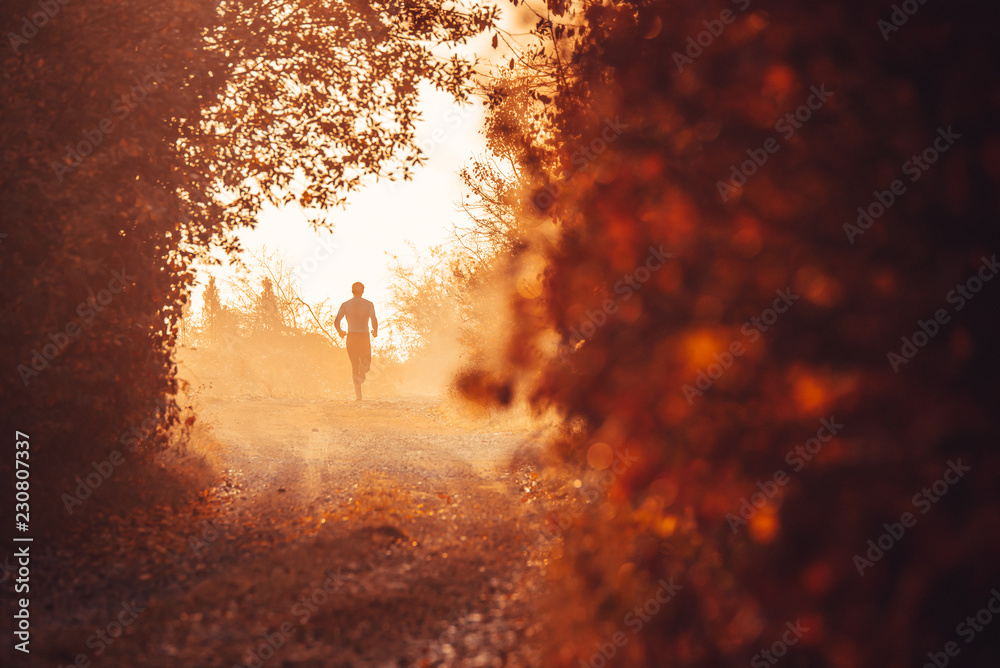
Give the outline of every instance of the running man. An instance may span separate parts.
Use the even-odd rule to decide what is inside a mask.
[[[342,338],[346,336],[346,348],[351,362],[353,379],[357,400],[362,400],[361,386],[371,365],[371,344],[368,331],[368,321],[371,320],[371,335],[377,338],[378,324],[373,303],[363,298],[364,285],[356,281],[352,286],[353,298],[342,303],[335,320],[335,328]],[[341,320],[346,316],[349,330],[345,333],[341,327]]]

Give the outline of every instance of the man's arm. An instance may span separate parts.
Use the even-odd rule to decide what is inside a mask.
[[[369,314],[372,326],[372,335],[377,338],[378,324],[373,302],[369,302],[370,306],[369,308],[370,312]]]
[[[345,315],[345,309],[344,304],[342,304],[336,316],[334,324],[336,329],[338,333],[342,338],[346,336],[346,334],[341,327],[341,322]]]

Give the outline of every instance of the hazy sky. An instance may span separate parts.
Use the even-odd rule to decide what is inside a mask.
[[[457,173],[474,156],[485,152],[485,138],[481,133],[485,110],[482,101],[474,98],[470,104],[458,105],[451,96],[424,86],[418,107],[422,116],[416,127],[416,138],[428,161],[414,170],[413,181],[379,182],[349,196],[348,207],[328,212],[327,219],[335,225],[332,232],[315,233],[307,226],[305,215],[297,206],[263,210],[257,229],[239,234],[245,249],[259,254],[264,249],[282,254],[297,271],[302,297],[312,305],[329,297],[333,304],[350,298],[350,285],[356,280],[366,284],[365,297],[373,301],[379,314],[388,313],[389,264],[394,254],[405,260],[414,259],[408,241],[420,252],[448,240],[451,229],[465,217],[455,206],[466,194]],[[478,56],[504,67],[511,55],[502,41],[496,51],[491,46],[492,33],[484,34],[462,49],[470,57]],[[234,269],[227,265],[199,270],[191,307],[200,310],[209,272],[217,277],[224,302],[229,295],[223,279],[233,276]],[[501,25],[523,35],[535,18],[523,2],[518,8],[503,5]]]
[[[387,268],[391,256],[413,257],[405,242],[409,241],[421,250],[445,241],[451,228],[462,216],[455,204],[464,194],[457,172],[472,156],[485,150],[485,139],[480,133],[483,117],[483,105],[478,100],[468,105],[459,105],[448,94],[427,90],[421,100],[422,119],[416,129],[417,140],[427,158],[427,164],[415,169],[413,181],[381,181],[351,195],[346,209],[330,211],[328,218],[334,225],[334,232],[314,232],[307,225],[304,213],[296,206],[265,210],[256,229],[239,235],[245,249],[258,252],[265,248],[282,253],[297,270],[303,298],[312,303],[327,297],[350,299],[350,285],[357,279],[366,284],[366,297],[384,308],[389,278]],[[199,309],[207,273],[201,272],[195,293],[196,305]],[[225,266],[208,268],[219,279],[231,275],[231,269]]]
[[[382,181],[350,195],[346,209],[329,211],[327,218],[335,226],[332,232],[315,233],[307,225],[303,211],[296,206],[264,210],[256,230],[241,232],[240,237],[245,249],[258,253],[266,247],[269,252],[278,251],[296,269],[303,298],[312,304],[329,297],[335,303],[350,298],[350,284],[359,280],[366,285],[365,297],[374,301],[378,313],[387,313],[389,278],[388,267],[393,255],[408,259],[414,258],[407,242],[413,243],[419,252],[447,240],[451,230],[464,216],[455,205],[465,194],[457,173],[475,155],[485,152],[485,139],[481,133],[484,111],[482,100],[474,99],[467,105],[458,104],[450,95],[424,86],[420,104],[421,118],[416,127],[416,139],[428,160],[424,166],[415,168],[413,181]],[[223,279],[233,275],[233,268],[225,265],[200,270],[193,296],[193,309],[200,309],[209,274],[216,275],[224,302],[229,295]],[[486,34],[468,48],[481,56],[493,52],[489,43],[491,36]]]

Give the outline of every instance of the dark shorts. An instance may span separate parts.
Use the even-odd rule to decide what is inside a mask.
[[[348,332],[346,338],[346,348],[351,362],[353,378],[359,382],[363,382],[366,374],[369,372],[371,365],[371,344],[368,332]]]

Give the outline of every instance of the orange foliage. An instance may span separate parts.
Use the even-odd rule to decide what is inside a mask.
[[[555,405],[587,425],[580,435],[554,444],[562,457],[596,472],[626,442],[637,459],[566,535],[555,570],[568,595],[551,665],[696,666],[744,665],[798,619],[810,629],[782,661],[787,665],[916,665],[954,638],[955,624],[988,600],[1000,544],[994,536],[1000,463],[995,450],[997,285],[988,284],[959,311],[946,297],[997,251],[997,132],[994,121],[1000,61],[986,25],[997,20],[997,9],[927,4],[884,39],[879,24],[893,8],[854,0],[830,5],[675,2],[591,3],[553,8],[560,20],[587,25],[554,70],[555,163],[526,163],[525,191],[539,192],[589,147],[597,155],[548,205],[521,211],[527,226],[543,218],[559,225],[559,241],[532,240],[548,261],[539,297],[544,315],[522,311],[510,349],[515,351],[554,329],[567,341],[609,295],[619,308],[556,359],[508,355],[507,364],[478,371],[496,389],[521,391],[540,405]],[[959,456],[975,468],[861,576],[853,559],[913,505],[912,498]],[[951,316],[896,372],[886,358],[942,307]],[[630,612],[670,576],[684,585],[678,596],[635,628]],[[661,245],[674,256],[646,283],[615,291],[619,278],[638,272],[647,248]],[[962,136],[912,182],[913,159],[950,126]],[[861,234],[851,230],[862,208],[881,198],[896,178],[907,186]],[[998,644],[984,635],[961,653],[976,665],[985,665]],[[609,118],[628,126],[600,152],[594,148]],[[629,643],[598,660],[594,650],[619,630]],[[684,394],[699,372],[706,373],[696,393]],[[724,9],[734,20],[710,30]],[[734,341],[745,351],[726,357]]]

